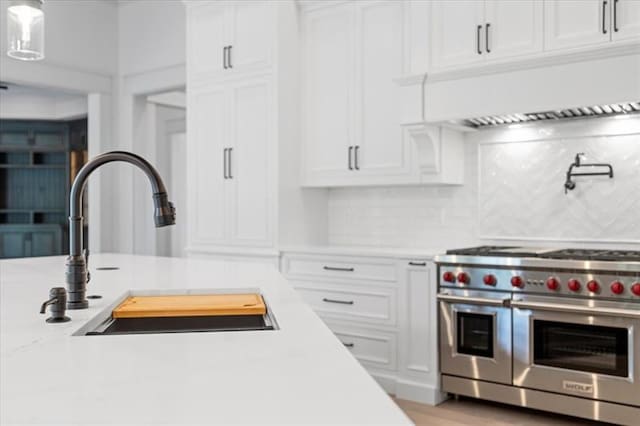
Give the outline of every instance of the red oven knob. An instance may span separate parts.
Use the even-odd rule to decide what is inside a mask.
[[[513,276],[511,279],[511,285],[514,287],[520,288],[523,287],[524,283],[522,277],[518,276]]]
[[[593,293],[597,293],[600,291],[600,287],[599,283],[595,280],[591,280],[587,283],[587,287],[589,291]]]
[[[468,274],[464,272],[461,272],[457,274],[457,281],[460,283],[464,284],[468,284],[470,280],[469,276]]]
[[[624,286],[621,282],[617,281],[616,281],[611,284],[611,288],[610,286],[612,292],[617,295],[622,294],[624,291]]]
[[[486,274],[488,275],[484,275],[483,280],[484,284],[487,285],[491,286],[495,286],[497,282],[497,280],[495,276],[491,274]]]
[[[632,285],[631,290],[632,293],[637,296],[640,296],[640,282],[637,282]]]
[[[553,277],[551,277],[547,279],[546,284],[548,289],[554,291],[558,290],[560,284],[557,278]]]
[[[455,282],[455,280],[456,278],[454,273],[449,271],[445,272],[444,272],[442,277],[445,282],[449,282],[451,283]]]
[[[570,279],[568,282],[568,287],[571,291],[576,292],[580,290],[581,286],[581,284],[579,280],[575,279]]]

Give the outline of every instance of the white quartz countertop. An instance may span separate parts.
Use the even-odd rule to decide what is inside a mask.
[[[91,300],[89,310],[66,311],[73,321],[61,324],[47,324],[38,312],[41,303],[47,299],[49,287],[64,286],[64,257],[56,257],[0,261],[0,423],[5,424],[265,424],[380,424],[391,425],[412,424],[409,420],[306,304],[298,296],[274,267],[263,264],[123,255],[91,255],[90,266],[92,277],[87,293],[103,295],[103,299]],[[71,336],[85,323],[131,289],[240,289],[259,288],[264,295],[280,327],[278,331],[91,336]],[[96,267],[117,266],[119,270],[102,272]]]

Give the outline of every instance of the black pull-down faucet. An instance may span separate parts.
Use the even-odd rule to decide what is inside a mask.
[[[162,227],[175,224],[175,210],[172,203],[168,201],[166,189],[160,175],[152,165],[143,158],[133,153],[122,151],[112,151],[97,156],[84,165],[74,180],[70,194],[70,211],[69,224],[70,252],[66,262],[66,280],[68,292],[67,309],[88,309],[88,301],[86,297],[86,285],[88,281],[87,260],[82,254],[83,236],[82,196],[87,179],[92,172],[104,164],[117,161],[123,161],[134,165],[144,171],[150,181],[153,193],[155,227]]]

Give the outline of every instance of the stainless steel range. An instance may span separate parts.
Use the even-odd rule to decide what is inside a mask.
[[[483,246],[453,251],[437,257],[439,285],[440,366],[443,390],[452,394],[469,396],[620,424],[640,424],[640,251],[622,251]]]

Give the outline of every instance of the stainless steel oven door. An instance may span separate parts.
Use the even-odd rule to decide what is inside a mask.
[[[550,391],[580,397],[640,406],[640,304],[603,301],[562,300],[541,296],[519,296],[513,300],[514,385],[534,389]]]
[[[440,315],[440,361],[442,373],[488,381],[512,384],[511,308],[506,307],[511,295],[504,293],[463,290],[443,289],[438,295]]]

